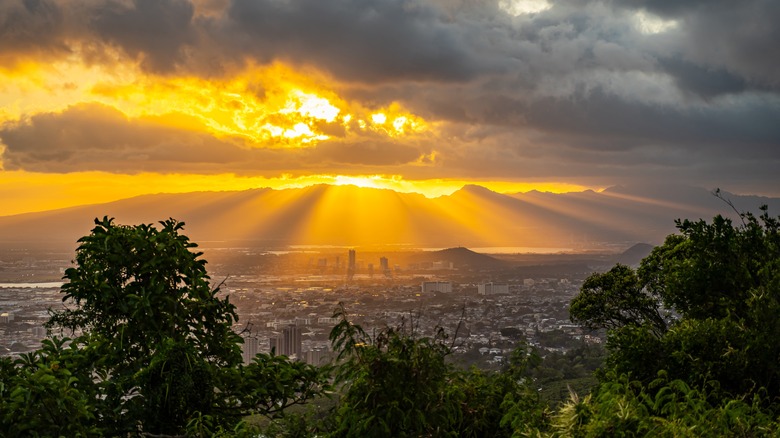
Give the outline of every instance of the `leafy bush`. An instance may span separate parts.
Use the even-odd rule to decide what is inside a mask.
[[[339,353],[336,369],[336,381],[341,387],[342,394],[335,414],[336,418],[333,436],[451,436],[455,437],[510,436],[515,420],[539,421],[544,411],[536,393],[528,388],[523,378],[528,356],[523,348],[517,349],[505,370],[500,373],[458,369],[445,359],[451,352],[445,332],[438,328],[433,337],[415,337],[406,326],[381,329],[374,338],[369,336],[361,327],[350,322],[342,305],[333,315],[341,319],[330,334],[334,350]],[[502,421],[507,411],[513,412],[508,420]],[[526,406],[534,409],[526,411]]]
[[[165,435],[241,435],[250,431],[242,419],[250,414],[276,415],[292,404],[301,403],[327,389],[327,375],[310,365],[290,362],[286,357],[259,354],[251,365],[243,366],[240,353],[242,338],[231,330],[238,316],[229,300],[218,296],[219,288],[211,288],[201,253],[191,251],[197,246],[181,233],[184,224],[171,219],[160,223],[160,229],[150,225],[123,226],[103,217],[89,235],[80,239],[74,267],[65,271],[64,298],[72,307],[53,313],[47,326],[80,334],[73,339],[47,338],[39,351],[24,356],[15,363],[0,360],[0,428],[9,436],[116,436],[140,434]]]

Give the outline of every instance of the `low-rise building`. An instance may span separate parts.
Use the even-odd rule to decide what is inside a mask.
[[[489,283],[482,283],[477,286],[479,295],[509,294],[509,285],[505,283],[495,283],[491,282]]]

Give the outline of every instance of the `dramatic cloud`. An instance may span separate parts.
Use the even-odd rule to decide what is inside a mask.
[[[25,122],[7,125],[0,129],[0,139],[5,144],[4,165],[7,170],[21,169],[39,171],[69,172],[83,170],[99,170],[120,172],[163,171],[170,168],[179,169],[183,164],[208,163],[209,167],[238,162],[247,158],[247,152],[229,143],[219,141],[206,135],[183,131],[148,122],[129,120],[117,110],[102,105],[92,104],[72,107],[60,114],[45,113],[33,116]]]
[[[27,1],[8,1],[0,3],[0,54],[3,58],[21,56],[40,57],[52,54],[65,55],[70,51],[64,40],[67,33],[64,13],[56,2],[44,0],[38,1]]]
[[[238,43],[243,52],[265,59],[283,59],[323,67],[342,79],[369,82],[389,80],[465,80],[473,77],[479,71],[482,56],[471,49],[467,36],[458,22],[447,22],[437,9],[424,3],[378,0],[352,0],[325,2],[318,0],[270,1],[236,0],[231,4],[225,23],[228,41]]]
[[[125,53],[135,58],[142,57],[144,66],[153,71],[167,71],[183,60],[185,46],[191,46],[195,37],[195,30],[191,27],[194,10],[193,4],[186,0],[134,0],[131,5],[123,2],[107,2],[104,8],[95,10],[95,15],[91,18],[90,26],[100,40],[108,42],[122,48]]]
[[[274,174],[292,171],[335,173],[349,167],[382,170],[373,166],[398,166],[416,162],[423,153],[417,147],[376,138],[372,141],[357,140],[353,142],[345,140],[325,141],[313,148],[290,150],[253,148],[240,139],[220,139],[208,134],[172,128],[152,119],[131,119],[113,108],[98,104],[84,104],[68,108],[63,113],[42,113],[18,123],[8,123],[0,129],[0,141],[5,144],[4,165],[6,170],[27,170],[39,172],[67,172],[96,170],[121,173],[152,172],[194,172],[209,173],[270,171]]]
[[[169,80],[155,92],[174,88],[176,78],[225,81],[258,67],[280,64],[327,85],[327,94],[318,95],[334,112],[318,119],[310,114],[288,127],[269,126],[281,115],[246,110],[231,128],[242,136],[215,131],[227,122],[215,121],[208,133],[164,123],[160,112],[140,110],[129,116],[114,109],[132,99],[131,93],[101,95],[90,105],[98,87],[85,91],[88,96],[67,110],[31,111],[9,119],[0,132],[3,168],[55,172],[84,170],[139,171],[241,172],[263,174],[327,172],[395,174],[410,178],[544,179],[594,185],[676,179],[699,185],[780,194],[780,59],[780,2],[773,0],[716,1],[608,0],[98,0],[11,0],[0,3],[0,58],[9,64],[72,62],[117,69],[110,82],[118,88],[126,78],[121,68],[134,68],[149,81]],[[280,138],[308,139],[300,148],[279,148],[277,142],[247,140],[264,129]],[[392,129],[413,115],[427,124],[409,137],[407,127]],[[392,104],[404,109],[390,120],[372,123],[371,117],[383,117]],[[273,94],[268,81],[257,80],[257,100]],[[235,111],[252,108],[238,95]],[[205,97],[198,96],[204,109],[216,106]],[[0,98],[10,108],[19,100]],[[252,120],[264,122],[255,130]]]

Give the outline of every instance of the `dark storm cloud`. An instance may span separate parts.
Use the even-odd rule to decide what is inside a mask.
[[[688,108],[672,108],[628,102],[597,89],[579,101],[551,99],[535,102],[532,107],[525,109],[528,124],[556,134],[568,133],[585,137],[604,139],[603,145],[618,147],[622,140],[633,147],[648,143],[674,145],[684,144],[693,149],[705,147],[714,150],[722,149],[722,153],[743,154],[747,148],[762,156],[780,159],[780,150],[775,145],[780,136],[780,124],[775,122],[780,115],[778,102],[759,99],[748,104],[725,104],[716,107],[700,106]]]
[[[63,40],[66,30],[65,17],[58,4],[52,0],[27,0],[21,1],[12,0],[0,2],[0,55],[26,55],[67,54],[70,50]]]
[[[748,81],[744,78],[722,69],[716,70],[705,67],[680,58],[663,58],[658,61],[661,68],[675,79],[677,86],[681,89],[704,98],[710,98],[725,94],[731,94],[745,92],[749,87]]]
[[[448,106],[453,113],[459,111],[467,115],[469,126],[482,126],[481,130],[473,128],[456,137],[463,142],[484,143],[486,139],[501,139],[503,145],[510,144],[510,138],[524,139],[515,148],[526,152],[544,148],[546,157],[555,165],[572,160],[585,168],[604,160],[603,152],[616,154],[609,159],[619,157],[625,165],[641,164],[647,160],[692,165],[702,161],[767,160],[780,164],[780,100],[764,96],[754,96],[722,102],[718,105],[671,106],[628,101],[622,97],[599,88],[580,90],[566,98],[540,98],[532,100],[491,95],[461,103],[454,99],[437,105]],[[573,158],[571,151],[592,152],[591,159]],[[648,156],[642,152],[647,148],[654,152]],[[511,163],[510,154],[504,158]],[[484,146],[491,150],[496,146]]]
[[[342,0],[332,1],[310,0],[234,0],[228,12],[228,41],[238,43],[242,52],[255,55],[262,59],[282,59],[300,63],[310,63],[326,69],[343,79],[363,81],[380,81],[388,79],[435,80],[462,80],[470,78],[478,71],[480,55],[469,50],[470,46],[459,23],[447,22],[438,10],[422,2],[377,0]]]
[[[499,1],[417,0],[235,0],[223,2],[192,2],[188,0],[100,0],[69,2],[52,0],[8,0],[0,6],[0,51],[16,53],[31,50],[65,53],[79,45],[98,53],[101,44],[118,48],[121,53],[142,61],[144,69],[156,72],[214,70],[214,66],[239,64],[251,58],[261,62],[282,60],[299,65],[312,65],[331,73],[341,80],[367,83],[417,81],[437,82],[470,81],[494,75],[513,75],[524,78],[519,91],[525,91],[540,80],[575,71],[610,70],[668,74],[676,79],[678,87],[704,97],[753,89],[780,88],[780,25],[780,1],[764,0],[690,2],[597,0],[583,1],[559,0],[550,9],[534,14],[513,17],[498,8]],[[634,25],[637,11],[678,23],[676,27],[661,35],[645,35]]]
[[[134,0],[132,4],[116,1],[108,1],[100,8],[95,9],[90,25],[96,36],[102,41],[110,43],[120,48],[133,58],[140,58],[146,68],[153,71],[164,71],[169,70],[182,61],[184,47],[194,42],[195,32],[191,25],[194,11],[193,5],[187,0]]]
[[[6,170],[20,169],[45,172],[66,172],[86,170],[98,170],[122,172],[155,171],[189,169],[200,167],[210,168],[248,158],[247,152],[229,143],[219,141],[207,135],[182,131],[147,122],[130,120],[117,110],[98,104],[85,104],[71,107],[62,113],[46,113],[33,116],[27,121],[4,125],[0,131],[0,139],[5,145],[3,161]]]
[[[22,59],[34,57],[43,60],[52,57],[63,57],[78,51],[95,63],[111,58],[106,53],[106,48],[115,48],[130,59],[140,61],[143,68],[155,72],[169,72],[185,62],[188,47],[193,48],[197,38],[197,31],[193,22],[193,4],[187,0],[134,0],[130,1],[110,0],[74,1],[52,0],[4,0],[0,5],[0,56]]]
[[[680,56],[704,69],[712,71],[720,71],[739,76],[748,83],[753,84],[760,88],[770,87],[776,90],[780,89],[780,27],[776,25],[780,20],[780,2],[773,0],[754,0],[735,2],[722,0],[712,1],[683,1],[647,0],[645,1],[619,1],[613,2],[621,7],[632,10],[645,10],[671,20],[679,20],[681,27],[675,46]]]

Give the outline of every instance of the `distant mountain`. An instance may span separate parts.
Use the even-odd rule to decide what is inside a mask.
[[[550,218],[558,228],[571,230],[573,242],[588,246],[588,241],[637,242],[662,243],[666,235],[676,232],[675,219],[710,220],[718,214],[737,220],[737,216],[730,206],[713,195],[711,191],[701,188],[658,184],[656,185],[611,187],[601,192],[588,191],[559,194],[536,192],[521,193],[509,195],[519,200],[556,214],[558,218]],[[722,191],[723,197],[732,202],[740,212],[757,212],[760,206],[766,204],[774,215],[780,214],[780,198],[737,195]]]
[[[630,266],[640,265],[638,264],[653,251],[654,246],[644,243],[637,243],[618,255],[615,262]]]
[[[248,245],[261,246],[312,245],[362,246],[379,245],[409,245],[423,247],[538,247],[579,249],[610,248],[620,252],[635,242],[661,243],[665,236],[675,231],[674,220],[678,218],[709,219],[718,214],[736,217],[730,207],[706,190],[688,187],[615,187],[599,192],[589,191],[561,194],[532,192],[507,195],[496,193],[479,186],[467,186],[450,195],[431,199],[418,194],[399,193],[391,190],[340,186],[317,185],[303,188],[282,190],[256,189],[244,191],[146,195],[109,203],[42,212],[0,217],[0,245],[75,245],[76,239],[90,232],[95,217],[109,216],[124,224],[153,223],[171,217],[186,222],[185,232],[196,242],[209,245]],[[756,211],[761,204],[769,204],[772,214],[780,213],[780,199],[736,195],[722,192],[738,209]]]
[[[419,255],[419,259],[425,259],[432,262],[440,261],[444,261],[452,263],[454,267],[462,268],[463,267],[469,267],[479,269],[495,268],[505,266],[505,262],[487,255],[481,254],[464,247],[458,247],[423,253]]]

